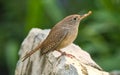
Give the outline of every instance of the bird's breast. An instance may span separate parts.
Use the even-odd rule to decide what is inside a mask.
[[[72,28],[74,29],[69,29],[67,34],[63,41],[61,42],[57,49],[58,49],[58,50],[67,46],[73,42],[76,38],[78,33],[78,29],[76,29]]]

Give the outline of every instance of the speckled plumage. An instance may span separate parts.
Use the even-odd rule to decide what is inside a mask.
[[[90,14],[91,12],[88,13],[82,16],[78,15],[77,14],[68,16],[54,26],[51,30],[49,34],[45,40],[39,45],[34,49],[29,52],[29,53],[24,56],[22,61],[23,61],[30,56],[35,52],[38,50],[42,50],[40,51],[42,56],[44,54],[45,54],[51,51],[57,50],[61,50],[60,49],[65,47],[72,43],[75,39],[77,37],[79,24],[81,20]]]

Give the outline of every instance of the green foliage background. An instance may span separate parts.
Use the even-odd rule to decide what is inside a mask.
[[[51,28],[59,21],[66,16],[77,13],[78,14],[82,14],[88,12],[89,10],[93,11],[93,14],[87,18],[82,21],[79,28],[79,34],[75,42],[74,43],[79,45],[83,49],[90,53],[92,57],[103,69],[107,71],[118,70],[120,69],[120,64],[119,66],[120,58],[120,0],[0,0],[0,75],[14,75],[14,71],[18,57],[18,52],[21,44],[24,39],[27,35],[30,29],[36,27],[42,28],[43,29],[47,29]]]

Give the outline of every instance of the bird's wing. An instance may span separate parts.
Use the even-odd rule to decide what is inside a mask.
[[[63,40],[64,40],[67,35],[68,32],[66,31],[68,30],[62,29],[62,32],[61,29],[59,29],[55,31],[55,30],[50,31],[50,32],[48,36],[43,42],[43,43],[39,45],[34,49],[32,50],[24,56],[22,57],[22,61],[23,61],[33,54],[35,52],[40,49],[41,53],[41,55],[42,55],[50,51],[55,50],[55,47],[56,49]],[[51,36],[51,34],[52,34],[52,35]]]
[[[52,32],[51,30],[50,35],[48,35],[48,36],[44,42],[42,43],[41,54],[44,54],[51,51],[55,50],[59,45],[66,37],[68,33],[68,30],[64,29],[60,30],[62,29],[58,29],[58,30]],[[52,34],[52,35],[51,36],[51,34]]]

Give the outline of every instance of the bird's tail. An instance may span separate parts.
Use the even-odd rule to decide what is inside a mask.
[[[37,47],[36,48],[32,50],[24,56],[22,58],[22,62],[25,60],[38,50],[41,48],[39,46]]]

